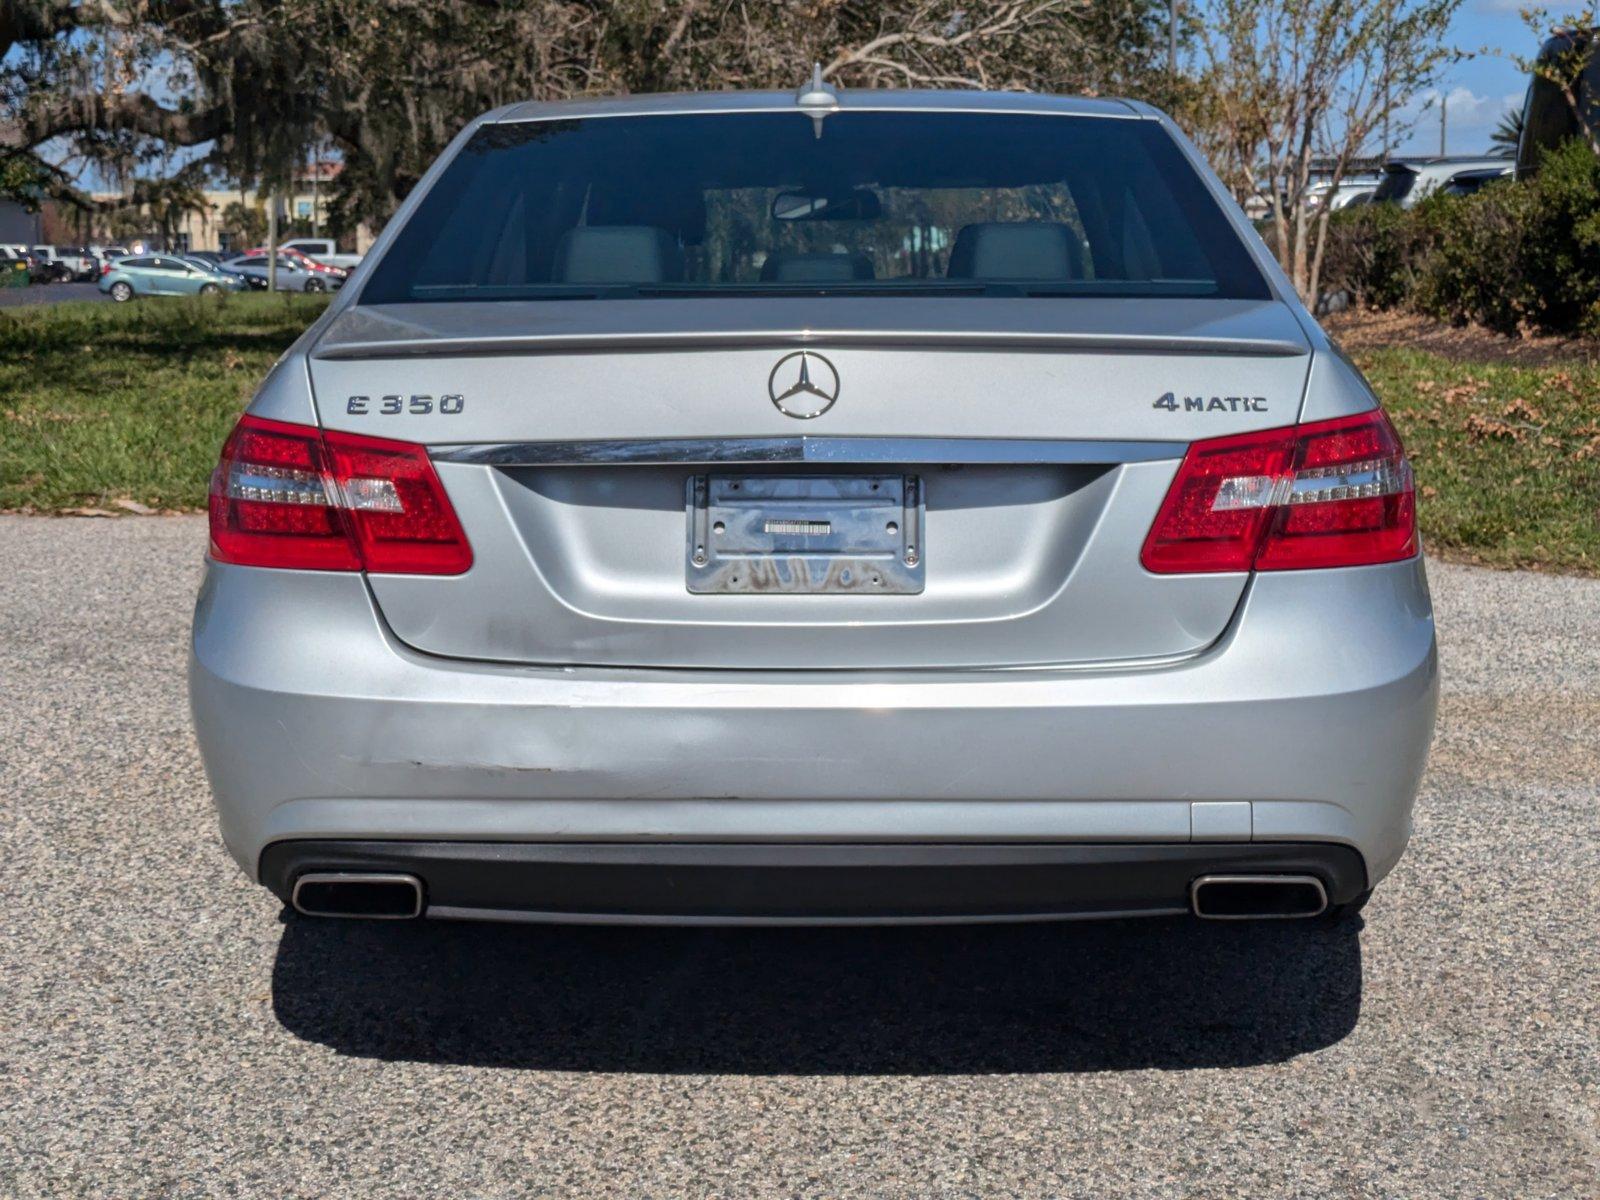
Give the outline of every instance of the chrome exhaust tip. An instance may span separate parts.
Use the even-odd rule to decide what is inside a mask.
[[[1203,919],[1220,920],[1302,919],[1318,916],[1328,910],[1329,904],[1326,888],[1318,877],[1307,875],[1206,875],[1193,880],[1190,889],[1190,902],[1194,915]]]
[[[311,872],[300,875],[295,881],[291,895],[291,905],[297,911],[308,916],[371,919],[404,920],[419,917],[423,910],[423,888],[421,880],[414,875],[352,872]]]

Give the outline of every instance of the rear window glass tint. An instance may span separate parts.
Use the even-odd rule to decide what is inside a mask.
[[[798,112],[594,118],[484,126],[458,154],[389,247],[362,294],[365,304],[462,299],[665,296],[783,292],[928,294],[1267,297],[1267,285],[1204,181],[1158,124],[1143,120],[1041,115],[879,112],[836,112],[819,124]]]

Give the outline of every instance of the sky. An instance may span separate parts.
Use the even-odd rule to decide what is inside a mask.
[[[1398,144],[1400,153],[1437,154],[1439,147],[1439,93],[1446,95],[1447,151],[1453,155],[1487,152],[1490,133],[1506,111],[1521,108],[1528,78],[1513,62],[1511,56],[1533,57],[1539,39],[1530,33],[1519,11],[1529,0],[1464,0],[1451,27],[1450,41],[1456,49],[1474,56],[1447,68],[1440,87],[1422,95],[1409,107],[1416,123],[1409,136]],[[1498,48],[1502,53],[1481,53],[1484,47]]]

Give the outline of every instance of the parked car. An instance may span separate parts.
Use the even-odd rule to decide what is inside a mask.
[[[47,262],[58,264],[63,278],[72,281],[87,281],[95,279],[99,272],[99,264],[87,247],[62,245],[39,245],[32,247],[34,254]]]
[[[282,290],[317,293],[340,289],[343,285],[345,277],[343,272],[335,273],[314,268],[297,256],[280,254],[277,265],[277,287]],[[223,265],[226,269],[255,280],[259,280],[262,287],[268,286],[269,260],[265,253],[246,255],[227,260]]]
[[[1362,203],[1368,200],[1380,181],[1377,176],[1358,176],[1342,179],[1336,190],[1325,183],[1313,185],[1307,195],[1307,205],[1316,208],[1327,202],[1332,211],[1338,211],[1355,203]]]
[[[797,94],[639,96],[511,106],[474,122],[389,223],[361,276],[275,365],[223,447],[211,488],[209,559],[192,630],[191,711],[228,848],[243,869],[303,915],[592,922],[979,921],[1190,912],[1210,919],[1350,913],[1401,858],[1433,725],[1438,661],[1409,463],[1371,387],[1321,331],[1215,175],[1170,120],[1147,106],[1106,99],[828,88],[815,79]]]
[[[1497,180],[1512,178],[1514,171],[1514,166],[1509,160],[1493,168],[1464,171],[1453,176],[1440,190],[1447,195],[1462,196],[1474,194],[1488,184]]]
[[[183,256],[184,260],[203,270],[217,273],[233,281],[238,285],[235,290],[241,291],[252,290],[265,290],[266,283],[233,270],[192,252]]]
[[[32,264],[34,282],[42,283],[71,281],[72,275],[71,267],[45,252],[51,248],[20,245],[14,245],[10,248],[26,255]]]
[[[1456,157],[1395,159],[1385,164],[1383,177],[1371,196],[1371,203],[1392,203],[1404,208],[1413,207],[1425,197],[1447,186],[1459,176],[1490,170],[1508,173],[1513,164],[1507,159],[1492,157]]]
[[[59,264],[48,262],[33,253],[31,248],[22,244],[7,244],[0,247],[10,261],[20,261],[24,263],[30,283],[45,283],[59,281],[62,277],[62,269]]]
[[[349,271],[345,268],[324,263],[300,251],[284,246],[279,246],[278,255],[280,261],[289,260],[293,261],[309,272],[321,275],[329,281],[336,278],[342,280],[348,277]],[[262,245],[249,252],[251,256],[267,256],[268,248]]]
[[[348,270],[358,266],[363,256],[359,254],[341,253],[337,250],[337,243],[332,239],[308,238],[298,238],[283,243],[281,248],[298,252],[326,265],[338,267]]]
[[[210,268],[199,261],[168,254],[150,254],[119,259],[107,264],[99,281],[99,289],[117,302],[126,302],[137,296],[190,295],[216,295],[243,290],[245,285],[231,274]]]
[[[184,257],[199,261],[204,265],[231,275],[242,281],[249,290],[265,290],[267,286],[266,280],[234,271],[226,266],[231,257],[219,251],[188,251]]]

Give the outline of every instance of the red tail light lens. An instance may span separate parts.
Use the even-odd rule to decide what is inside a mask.
[[[221,562],[295,569],[450,575],[465,572],[472,564],[472,550],[423,446],[267,420],[244,415],[225,444],[211,484],[209,507],[212,556]]]
[[[381,573],[452,575],[463,573],[473,564],[470,546],[424,446],[342,433],[327,432],[323,439],[330,457],[333,476],[340,489],[366,570]]]
[[[1381,409],[1358,416],[1200,442],[1191,445],[1145,543],[1140,561],[1153,573],[1261,571],[1363,565],[1408,559],[1417,549],[1413,476],[1397,434]]]

